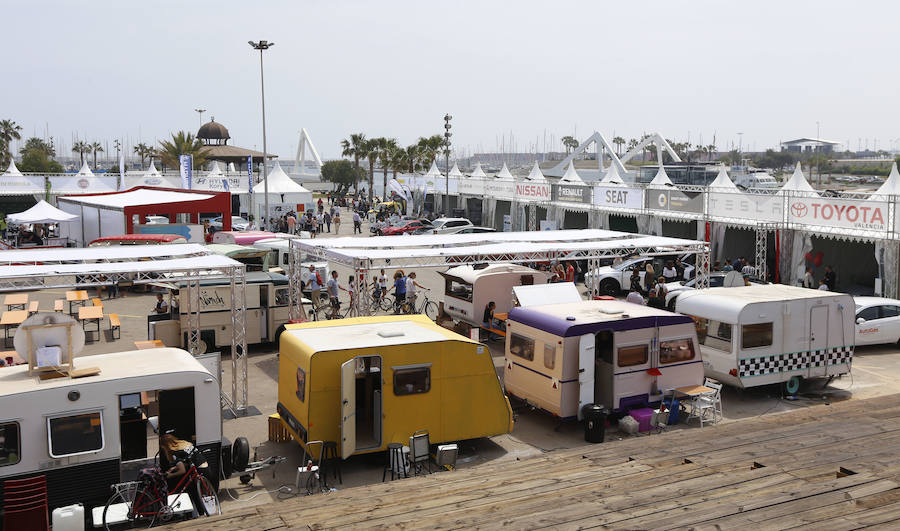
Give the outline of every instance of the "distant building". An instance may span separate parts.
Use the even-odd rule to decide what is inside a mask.
[[[812,153],[816,152],[825,153],[832,153],[836,147],[841,143],[821,139],[807,138],[799,138],[801,139],[792,140],[781,143],[781,150],[798,153]]]
[[[197,134],[203,145],[207,160],[227,163],[234,163],[236,168],[246,169],[247,156],[251,156],[255,164],[262,162],[264,153],[227,144],[230,136],[227,128],[220,123],[215,122],[213,118],[210,122],[201,126]],[[278,158],[270,153],[266,155],[268,159]]]

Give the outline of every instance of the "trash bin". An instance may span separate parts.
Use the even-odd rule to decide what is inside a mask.
[[[606,421],[608,413],[602,405],[590,404],[583,407],[582,414],[585,424],[585,441],[593,443],[601,443],[604,441]]]

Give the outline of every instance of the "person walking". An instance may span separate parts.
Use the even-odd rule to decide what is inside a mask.
[[[352,218],[353,220],[353,234],[362,233],[361,228],[361,219],[358,211],[354,210]]]
[[[317,232],[320,233],[324,232],[324,215],[322,211],[321,211],[316,215]]]
[[[427,288],[416,281],[416,272],[410,272],[406,279],[406,298],[408,313],[416,313],[416,306],[417,292],[419,288],[427,290],[429,289]]]
[[[340,212],[336,211],[332,219],[335,226],[335,235],[339,234],[339,233],[341,222]]]
[[[379,298],[383,299],[386,296],[387,292],[387,286],[388,280],[384,269],[381,269],[379,274],[376,279],[376,285],[379,291],[378,299]]]
[[[394,275],[395,305],[394,314],[399,314],[401,308],[405,302],[406,296],[406,280],[404,272],[401,270],[397,270]]]
[[[326,211],[323,216],[324,218],[325,223],[327,227],[327,233],[331,233],[332,216],[331,216],[330,212]]]
[[[296,229],[297,219],[292,211],[287,215],[287,223],[288,233],[292,235],[296,233]]]
[[[331,273],[332,278],[328,280],[326,285],[330,304],[332,309],[331,316],[333,319],[338,317],[340,308],[339,293],[340,290],[349,291],[341,286],[340,286],[338,278],[338,272],[334,270]]]

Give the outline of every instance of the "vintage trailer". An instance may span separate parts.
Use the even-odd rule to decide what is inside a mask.
[[[617,300],[594,300],[513,308],[508,314],[504,382],[507,393],[564,419],[580,417],[582,407],[588,404],[598,404],[617,412],[659,403],[666,390],[703,383],[703,370],[698,343],[692,320],[688,317],[661,310]]]
[[[301,445],[314,440],[338,442],[343,459],[355,454],[384,451],[389,443],[408,443],[409,437],[419,430],[427,430],[432,443],[455,441],[509,433],[513,427],[513,412],[504,394],[487,347],[435,324],[424,315],[358,318],[287,325],[285,332],[281,335],[277,410],[283,422]]]
[[[74,379],[65,377],[41,380],[37,374],[29,375],[28,365],[0,368],[0,491],[5,480],[20,479],[42,474],[47,478],[49,509],[82,502],[86,508],[104,505],[109,497],[111,484],[135,479],[140,468],[150,466],[158,448],[158,437],[153,425],[163,432],[174,428],[176,437],[192,442],[206,454],[215,478],[219,473],[222,437],[221,410],[217,380],[199,361],[181,349],[161,348],[75,358],[76,367],[98,367],[100,374]]]
[[[453,319],[474,326],[480,326],[485,308],[492,301],[496,302],[495,313],[507,313],[513,305],[512,287],[524,285],[546,284],[550,277],[550,273],[515,264],[495,264],[484,267],[458,266],[441,273],[445,280],[445,298],[444,311]]]
[[[855,306],[851,295],[777,284],[741,287],[715,288],[685,292],[677,298],[676,311],[694,318],[706,375],[725,383],[742,388],[771,384],[784,384],[785,392],[796,393],[803,378],[832,377],[849,372],[855,345]]]
[[[276,237],[275,233],[264,231],[219,231],[212,234],[211,243],[220,244],[226,244],[252,246],[256,241]]]

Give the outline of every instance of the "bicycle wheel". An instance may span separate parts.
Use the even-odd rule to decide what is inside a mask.
[[[386,295],[380,299],[380,306],[381,310],[386,312],[391,311],[394,307],[394,300],[390,295]]]
[[[197,490],[198,498],[201,502],[201,507],[197,507],[198,513],[208,516],[221,515],[221,508],[219,500],[214,488],[206,477],[200,476],[195,482],[195,486]]]
[[[428,300],[424,307],[424,311],[425,315],[429,317],[433,321],[437,320],[438,314],[438,305],[433,301]]]
[[[157,515],[161,507],[161,503],[143,490],[131,494],[135,497],[129,499],[128,491],[117,491],[111,496],[103,510],[103,518],[102,522],[103,528],[107,531],[126,528],[148,528],[153,526]]]

